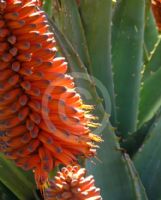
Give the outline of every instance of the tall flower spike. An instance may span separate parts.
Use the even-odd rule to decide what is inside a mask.
[[[49,188],[45,190],[44,194],[45,198],[45,200],[102,200],[101,196],[100,195],[100,189],[96,188],[95,185],[93,176],[89,176],[85,178],[86,171],[84,168],[80,168],[77,166],[71,167],[73,166],[69,166],[67,167],[62,169],[60,173],[59,171],[56,176],[54,181],[50,181],[49,184],[50,184]]]
[[[159,31],[161,31],[161,0],[152,0],[152,4],[151,2],[152,8],[156,22],[157,26]]]
[[[57,51],[54,36],[49,30],[49,26],[45,14],[39,7],[41,1],[35,0],[0,0],[0,151],[4,153],[9,158],[15,161],[16,165],[26,170],[34,170],[36,181],[39,189],[45,184],[48,178],[48,174],[53,170],[54,166],[59,164],[68,165],[77,162],[77,155],[83,155],[86,157],[94,156],[96,146],[92,143],[95,141],[101,141],[99,137],[93,135],[88,127],[91,123],[92,116],[87,112],[88,106],[83,105],[80,95],[75,90],[74,82],[72,77],[66,74],[67,68],[67,64],[64,58],[55,56]]]

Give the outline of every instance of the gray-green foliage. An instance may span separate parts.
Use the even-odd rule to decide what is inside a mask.
[[[140,171],[135,170],[135,164],[125,151],[131,155],[135,154],[144,141],[150,127],[153,126],[154,118],[160,107],[160,98],[159,70],[160,66],[154,64],[160,62],[159,53],[159,40],[154,18],[149,6],[149,1],[139,0],[136,1],[120,0],[114,5],[110,0],[103,1],[93,0],[81,0],[79,8],[74,0],[65,1],[59,0],[61,13],[55,8],[53,16],[54,22],[53,26],[55,30],[58,43],[64,55],[68,58],[69,68],[72,72],[83,72],[95,77],[101,81],[107,90],[109,95],[110,100],[103,99],[102,105],[109,105],[100,110],[100,103],[98,95],[102,99],[102,95],[98,89],[96,84],[96,91],[93,87],[93,80],[85,81],[80,79],[76,81],[78,86],[83,86],[89,90],[92,98],[91,103],[97,104],[95,113],[100,117],[100,124],[105,112],[111,112],[110,121],[106,120],[104,130],[100,133],[105,142],[100,145],[98,152],[98,157],[99,161],[96,160],[87,162],[87,168],[89,172],[94,174],[96,180],[96,184],[101,187],[103,199],[141,199],[150,199],[149,192],[145,192],[148,188],[142,182]],[[157,69],[156,74],[149,73],[151,65],[153,62],[153,68]],[[82,56],[82,49],[86,56]],[[119,141],[124,148],[120,148]],[[146,97],[147,92],[149,101]],[[156,84],[150,84],[151,82]]]

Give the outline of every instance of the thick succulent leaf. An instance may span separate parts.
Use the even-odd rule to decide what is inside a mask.
[[[160,134],[161,128],[161,116],[154,124],[152,128],[151,128],[145,141],[134,158],[134,163],[144,185],[147,192],[148,197],[152,200],[161,199],[161,192],[160,188],[161,182],[161,178],[160,174],[161,170],[161,161],[160,157],[161,153],[161,132]]]
[[[134,194],[136,195],[136,199],[144,200],[148,200],[148,198],[144,187],[136,169],[133,163],[128,154],[124,154],[125,161],[127,165],[128,170],[130,174],[130,177],[134,187]]]
[[[143,82],[149,78],[150,78],[150,76],[160,68],[161,68],[161,59],[160,55],[161,49],[161,39],[159,36],[158,39],[153,49],[150,54],[146,63],[145,62],[143,77]]]
[[[159,111],[152,119],[145,123],[144,123],[142,127],[140,128],[135,132],[127,137],[128,138],[122,139],[121,143],[121,147],[125,149],[125,150],[130,156],[131,157],[135,154],[142,145],[144,140],[147,135],[149,130],[154,122],[158,117],[159,116],[161,111]]]
[[[140,85],[143,55],[144,30],[145,1],[146,0],[119,0],[115,8],[113,19],[112,34],[112,58],[114,70],[114,78],[116,97],[117,114],[118,122],[118,126],[119,130],[123,136],[127,136],[128,133],[136,131],[139,97],[139,91]]]
[[[18,200],[18,198],[4,185],[1,181],[0,184],[0,199],[3,200]]]
[[[70,65],[70,70],[78,75],[80,71],[87,79],[81,79],[81,81],[77,80],[77,85],[81,85],[90,92],[92,99],[89,101],[96,105],[97,105],[95,109],[97,114],[100,118],[101,127],[96,129],[94,133],[101,134],[104,140],[98,153],[98,157],[100,161],[96,166],[92,165],[92,167],[88,166],[89,174],[93,173],[95,177],[97,185],[101,187],[103,199],[112,199],[119,200],[123,199],[123,200],[127,199],[134,200],[146,200],[146,195],[142,186],[138,181],[134,183],[134,180],[130,170],[129,171],[127,163],[126,158],[122,154],[119,147],[118,142],[113,130],[115,130],[111,126],[108,121],[108,115],[104,111],[98,96],[96,92],[95,87],[93,83],[87,74],[86,69],[81,60],[70,44],[57,28],[54,23],[52,23],[56,38],[59,46],[66,57]],[[133,171],[134,175],[136,173]]]
[[[34,195],[34,199],[32,200],[43,200],[41,192],[39,190],[35,190],[33,191]]]
[[[57,7],[55,4],[54,9],[54,13],[56,13],[57,11],[56,17],[54,15],[54,19],[58,17],[60,19],[56,21],[59,28],[66,36],[76,50],[82,60],[87,68],[90,69],[90,60],[88,50],[88,48],[85,36],[84,31],[79,13],[78,8],[76,1],[77,0],[68,0],[70,1],[64,0],[60,0],[60,2],[57,2]]]
[[[44,12],[48,12],[46,13],[51,17],[52,16],[53,6],[53,0],[44,0],[43,9],[46,11]]]
[[[146,17],[145,26],[144,41],[144,49],[147,56],[147,60],[149,59],[151,51],[155,48],[154,47],[158,40],[158,31],[156,27],[155,20],[151,9],[148,9],[147,15]]]
[[[149,51],[155,43],[154,47],[150,53],[150,54],[147,61],[145,62],[144,67],[144,72],[142,78],[143,83],[142,84],[141,95],[140,100],[139,111],[139,115],[138,126],[140,126],[144,123],[152,118],[157,111],[161,104],[161,93],[160,88],[158,84],[160,84],[161,64],[160,51],[161,53],[161,38],[157,35],[156,31],[157,32],[155,23],[153,15],[152,16],[152,12],[149,17],[150,20],[149,27],[145,32],[146,42]]]
[[[32,191],[34,188],[34,182],[31,182],[30,179],[28,179],[26,175],[25,175],[10,161],[5,159],[4,156],[0,155],[0,180],[5,186],[11,190],[18,199],[23,200],[30,200],[34,199],[34,195],[33,195]]]
[[[161,104],[161,68],[160,69],[152,74],[151,75],[148,79],[146,79],[142,87],[141,92],[140,102],[139,111],[139,123],[138,125],[139,127],[143,125],[143,123],[144,123],[152,118],[158,110],[160,108]]]
[[[112,109],[111,117],[111,121],[112,121],[114,125],[116,121],[115,112],[115,107],[114,88],[112,71],[111,58],[111,21],[112,1],[110,0],[100,0],[102,1],[94,0],[91,1],[87,0],[81,0],[80,9],[81,16],[87,40],[90,56],[92,66],[92,70],[91,71],[93,76],[97,78],[106,87],[109,92],[111,101]]]
[[[54,0],[53,3],[53,12],[52,10],[53,14],[52,12],[52,18],[59,27],[61,26],[61,14],[60,9],[61,11],[60,1],[58,0]]]
[[[98,151],[98,156],[97,154],[98,160],[96,161],[90,162],[90,160],[87,164],[87,167],[89,174],[93,174],[95,178],[96,182],[96,185],[101,188],[102,195],[103,199],[123,200],[127,199],[132,200],[147,200],[147,198],[144,189],[133,165],[129,157],[121,152],[121,150],[118,144],[117,138],[115,136],[113,131],[109,125],[103,132],[103,136],[104,142],[100,145],[100,149]]]

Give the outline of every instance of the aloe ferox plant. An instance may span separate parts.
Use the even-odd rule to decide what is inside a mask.
[[[160,35],[161,13],[161,0],[155,0],[43,0],[0,0],[0,153],[0,199],[5,200],[110,200],[161,200],[161,161],[160,157],[161,151],[161,62],[161,40]]]

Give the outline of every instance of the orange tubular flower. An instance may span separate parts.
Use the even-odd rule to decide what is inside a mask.
[[[40,1],[36,0],[0,0],[0,151],[4,153],[9,158],[15,161],[16,165],[26,170],[34,170],[37,184],[40,189],[47,181],[49,172],[53,170],[54,166],[60,163],[65,165],[74,164],[77,160],[76,156],[83,155],[86,157],[94,156],[96,147],[92,142],[101,140],[91,133],[88,127],[91,123],[92,116],[87,112],[88,106],[83,105],[81,98],[75,90],[74,82],[72,77],[66,74],[67,68],[67,64],[64,58],[55,56],[57,51],[53,33],[50,32],[48,22],[44,12],[40,8]]]
[[[158,30],[161,31],[161,0],[152,0],[152,4],[151,2],[152,8],[156,22],[157,26],[158,26]]]
[[[86,171],[84,168],[80,168],[77,166],[71,167],[73,166],[68,166],[67,168],[63,168],[60,173],[59,171],[57,174],[54,181],[50,181],[50,187],[44,191],[45,200],[102,200],[101,196],[100,195],[100,189],[96,188],[94,184],[94,180],[93,176],[89,176],[85,178]]]

